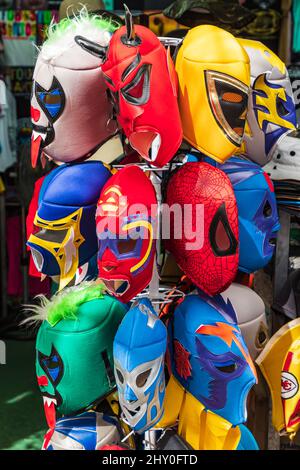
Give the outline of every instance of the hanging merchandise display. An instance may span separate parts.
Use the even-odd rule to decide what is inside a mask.
[[[110,171],[100,162],[92,162],[80,163],[71,165],[65,164],[52,171],[44,180],[39,195],[39,204],[34,221],[35,231],[29,237],[27,243],[29,247],[38,272],[48,276],[55,277],[61,290],[75,278],[78,267],[87,274],[89,261],[96,255],[98,246],[95,225],[95,215],[97,200],[104,185],[111,176]]]
[[[161,167],[170,161],[180,146],[182,138],[182,132],[177,101],[177,81],[173,62],[170,56],[158,39],[149,29],[142,26],[133,26],[132,19],[130,12],[126,10],[126,26],[121,27],[113,36],[112,41],[108,49],[107,58],[102,67],[106,83],[109,88],[115,111],[119,124],[128,138],[131,145],[145,160],[156,166]]]
[[[36,344],[36,373],[48,426],[43,445],[44,450],[119,450],[128,449],[161,450],[257,450],[262,444],[263,419],[268,413],[266,379],[272,395],[274,429],[293,438],[299,429],[299,323],[297,319],[284,326],[270,341],[264,302],[253,289],[259,276],[251,274],[263,268],[271,272],[276,239],[280,226],[273,183],[297,185],[297,159],[295,107],[285,65],[272,51],[259,42],[236,38],[216,25],[200,25],[189,30],[183,40],[177,37],[159,38],[145,26],[133,24],[132,13],[125,7],[125,26],[114,15],[90,12],[85,8],[49,26],[35,66],[31,101],[32,133],[31,157],[33,166],[50,159],[58,166],[37,183],[28,216],[28,243],[38,276],[58,282],[58,293],[49,299],[41,295],[27,320],[39,325]],[[233,1],[225,12],[225,1],[189,0],[172,4],[166,11],[175,18],[200,5],[230,28],[244,28],[254,17]],[[280,300],[283,309],[297,306],[297,271],[291,274],[289,296]],[[118,139],[117,152],[110,144]],[[255,360],[263,374],[257,374]]]
[[[113,391],[115,387],[115,380],[113,370],[113,339],[119,325],[126,311],[125,306],[116,299],[106,294],[102,285],[91,283],[84,283],[79,287],[71,288],[53,297],[50,301],[44,298],[40,306],[32,307],[35,312],[34,320],[42,322],[38,332],[36,344],[36,372],[38,383],[43,397],[45,414],[49,428],[54,431],[56,420],[56,413],[67,416],[77,414],[84,410],[91,409],[95,403],[100,401]]]
[[[133,305],[124,318],[115,336],[113,349],[114,357],[114,367],[120,406],[127,422],[134,431],[142,433],[153,427],[160,419],[164,411],[165,384],[164,363],[164,357],[167,345],[167,330],[163,323],[158,317],[149,300],[145,298],[140,300]]]
[[[251,273],[256,271],[262,268],[268,264],[272,257],[274,252],[277,234],[280,227],[275,194],[273,184],[266,172],[263,171],[259,165],[237,157],[233,157],[222,165],[217,165],[219,169],[225,172],[232,184],[238,207],[239,231],[239,268],[242,272]],[[211,159],[211,164],[215,164]]]
[[[251,81],[251,87],[245,132],[244,141],[241,151],[250,159],[262,166],[266,164],[272,157],[276,150],[276,146],[285,140],[285,137],[296,128],[296,113],[295,106],[291,84],[285,64],[281,61],[279,57],[263,44],[258,41],[254,41],[246,39],[239,39],[241,46],[243,46],[250,59]]]
[[[181,222],[175,221],[174,214],[170,212],[170,239],[164,241],[166,249],[171,252],[178,264],[185,273],[197,286],[210,295],[214,295],[223,291],[233,282],[238,268],[239,252],[238,213],[235,196],[229,178],[220,170],[206,163],[198,162],[191,162],[185,164],[171,175],[167,188],[165,202],[170,208],[176,205],[180,207],[183,215]],[[190,214],[185,209],[190,208]]]
[[[272,421],[275,428],[278,432],[288,435],[292,441],[300,427],[300,421],[299,412],[300,408],[299,385],[299,380],[300,376],[299,371],[300,319],[295,319],[282,327],[271,339],[256,361],[262,372],[268,384],[272,399]]]
[[[39,53],[34,72],[31,105],[31,112],[33,129],[31,147],[31,163],[35,167],[40,157],[46,157],[58,162],[67,162],[87,158],[116,131],[116,125],[112,117],[112,108],[107,98],[106,88],[101,69],[99,56],[86,51],[92,40],[96,51],[104,51],[115,28],[115,24],[96,15],[90,17],[86,10],[82,10],[79,17],[71,19],[65,19],[56,25],[49,27],[48,36]],[[105,56],[102,52],[102,61]]]
[[[99,277],[105,284],[109,292],[116,296],[122,301],[126,303],[148,286],[151,281],[155,259],[155,252],[157,205],[155,190],[150,180],[140,168],[134,165],[128,165],[115,174],[103,188],[98,202],[96,216],[96,226],[99,245],[98,254],[98,261]]]
[[[250,81],[249,57],[236,38],[226,31],[214,26],[203,25],[190,30],[183,41],[176,58],[176,67],[179,83],[179,106],[184,138],[191,146],[221,163],[231,156],[242,144],[244,133]]]

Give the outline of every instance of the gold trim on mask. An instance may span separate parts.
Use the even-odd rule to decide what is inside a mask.
[[[217,71],[205,70],[205,81],[207,88],[208,95],[211,107],[213,114],[217,121],[220,126],[231,141],[238,147],[242,144],[244,131],[242,135],[237,134],[232,128],[227,121],[223,113],[216,88],[215,82],[217,81],[229,84],[249,96],[249,87],[243,83],[239,80],[226,74]],[[246,108],[244,113],[239,118],[246,118]]]
[[[58,263],[60,271],[59,286],[59,290],[63,289],[74,278],[79,262],[79,254],[78,249],[85,240],[80,231],[80,222],[82,215],[83,208],[80,208],[71,214],[61,219],[58,219],[54,221],[48,221],[41,218],[36,214],[34,221],[34,225],[46,230],[61,231],[66,229],[66,234],[62,242],[56,242],[43,239],[34,234],[30,235],[28,242],[39,246],[52,254]]]

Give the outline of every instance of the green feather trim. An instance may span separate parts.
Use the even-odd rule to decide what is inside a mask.
[[[47,321],[53,327],[60,321],[66,319],[71,319],[76,320],[79,306],[84,303],[93,300],[103,298],[106,291],[105,286],[95,281],[83,281],[80,285],[67,288],[57,293],[49,300],[43,294],[36,297],[40,300],[39,305],[24,305],[26,311],[32,314],[23,323],[34,323],[42,321]]]
[[[105,287],[101,284],[92,284],[88,283],[88,286],[83,286],[79,285],[74,288],[68,289],[60,295],[54,297],[48,307],[48,311],[47,320],[51,326],[55,326],[59,321],[66,319],[71,319],[75,320],[78,309],[80,305],[86,302],[104,297]]]

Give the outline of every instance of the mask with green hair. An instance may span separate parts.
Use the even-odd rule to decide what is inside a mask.
[[[63,19],[57,24],[51,24],[48,31],[48,36],[40,50],[33,74],[33,85],[31,101],[31,113],[33,130],[31,144],[31,160],[34,167],[41,156],[43,162],[45,157],[60,162],[68,162],[88,158],[107,140],[116,132],[116,122],[111,119],[112,113],[112,106],[108,99],[101,68],[107,46],[113,33],[119,25],[111,19],[88,13],[87,9],[83,8],[76,17]],[[87,48],[91,41],[94,46],[94,55]]]
[[[84,283],[79,287],[67,289],[48,301],[44,298],[41,306],[35,307],[37,318],[43,320],[37,336],[36,347],[36,371],[38,383],[43,396],[45,415],[50,428],[55,427],[56,411],[62,415],[71,415],[90,408],[115,389],[115,381],[113,371],[113,355],[112,350],[114,337],[120,323],[126,312],[126,307],[116,299],[104,293],[101,285],[93,283]]]

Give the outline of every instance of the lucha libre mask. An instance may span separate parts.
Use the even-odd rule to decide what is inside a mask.
[[[163,323],[158,317],[148,299],[142,299],[133,305],[124,318],[115,336],[113,349],[114,357],[115,376],[118,390],[119,402],[126,420],[132,429],[139,433],[143,433],[155,425],[163,415],[163,404],[165,393],[164,360],[167,342],[167,332]]]
[[[239,251],[239,270],[248,273],[252,273],[266,266],[273,256],[277,234],[280,227],[273,184],[268,175],[256,164],[237,157],[233,157],[219,168],[226,173],[230,180],[233,187],[238,207],[240,248]]]
[[[141,169],[136,166],[127,166],[114,175],[102,190],[98,203],[96,217],[97,235],[99,240],[98,261],[99,276],[103,281],[110,292],[124,302],[128,302],[145,288],[151,281],[155,256],[155,221],[157,208],[155,190],[151,182]]]
[[[48,451],[57,450],[98,450],[104,445],[117,444],[122,439],[119,430],[119,426],[117,418],[112,416],[107,416],[101,413],[90,411],[73,417],[64,417],[57,420],[54,432],[51,430],[46,434],[43,449]]]
[[[238,213],[234,193],[229,179],[219,170],[206,163],[193,162],[185,164],[170,177],[166,193],[166,202],[169,207],[171,232],[169,240],[165,240],[165,248],[172,253],[177,263],[189,278],[200,288],[210,295],[214,295],[221,292],[227,288],[235,278],[238,265]],[[176,220],[176,210],[179,206],[181,219]]]
[[[183,136],[193,147],[221,163],[231,156],[234,151],[241,146],[243,139],[250,81],[249,58],[237,40],[229,33],[215,26],[202,25],[189,30],[179,50],[176,61],[176,68],[179,84],[179,107],[183,130]]]
[[[110,171],[100,162],[92,161],[88,162],[69,165],[62,165],[50,173],[43,182],[39,196],[39,206],[34,220],[35,232],[30,235],[27,244],[30,248],[37,270],[42,274],[59,277],[59,289],[64,288],[75,276],[78,267],[82,267],[91,260],[97,252],[97,239],[95,227],[95,217],[96,205],[102,188],[111,175]]]
[[[38,332],[36,344],[36,372],[39,386],[43,397],[45,413],[49,427],[53,429],[55,425],[56,415],[56,410],[63,415],[69,415],[77,413],[87,408],[91,408],[94,402],[99,400],[111,392],[115,386],[115,381],[113,371],[113,339],[126,310],[125,306],[116,299],[103,293],[103,286],[90,283],[87,285],[77,286],[64,291],[35,310],[43,320]]]
[[[269,339],[264,301],[259,296],[259,295],[250,288],[241,284],[233,283],[228,289],[221,294],[225,301],[229,299],[234,308],[237,317],[238,325],[241,330],[243,337],[253,360],[258,356],[266,345]]]
[[[177,101],[177,86],[175,70],[172,60],[157,37],[149,29],[139,25],[133,27],[131,15],[127,10],[126,15],[126,26],[120,28],[113,36],[107,54],[107,58],[102,67],[106,83],[110,91],[118,121],[133,148],[145,159],[155,166],[162,166],[170,161],[178,149],[182,139],[182,132]]]
[[[256,371],[237,324],[235,313],[229,300],[225,302],[221,296],[210,297],[200,291],[199,295],[190,295],[176,308],[173,322],[170,326],[171,339],[172,372],[181,385],[209,410],[221,416],[234,425],[242,424],[247,418],[246,404],[247,396],[250,389],[256,382]]]
[[[299,383],[300,371],[299,366],[300,336],[300,319],[298,318],[281,327],[270,340],[256,361],[260,368],[268,384],[271,393],[272,401],[272,421],[275,428],[278,432],[286,432],[292,440],[300,427],[300,402]]]
[[[277,144],[290,132],[296,129],[296,113],[291,84],[285,64],[267,47],[260,42],[246,39],[239,39],[240,44],[244,47],[250,59],[251,81],[251,88],[243,146],[241,152],[246,154],[250,159],[262,166],[264,165],[271,159]]]
[[[90,17],[87,13],[81,12],[80,16],[72,19],[64,19],[57,25],[49,30],[48,38],[41,48],[34,71],[31,104],[31,112],[33,129],[31,144],[31,160],[34,168],[39,157],[44,155],[58,162],[69,162],[80,159],[87,158],[116,131],[116,125],[110,118],[112,114],[112,108],[107,96],[106,88],[101,69],[101,63],[112,32],[114,29],[110,23],[95,16]],[[91,40],[96,41],[93,47],[97,52],[102,51],[102,59],[87,52],[86,47]]]

